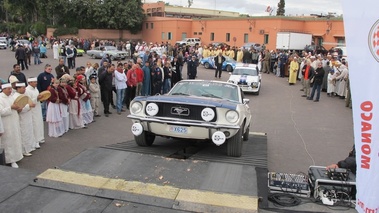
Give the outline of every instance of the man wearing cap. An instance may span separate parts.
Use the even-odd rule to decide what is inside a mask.
[[[25,95],[27,95],[35,105],[36,106],[31,109],[32,117],[33,127],[40,127],[44,125],[43,122],[42,111],[41,104],[39,100],[41,97],[39,92],[37,88],[37,78],[35,77],[31,77],[33,78],[28,78],[28,84],[29,84],[26,88]],[[38,144],[46,142],[45,141],[44,134],[44,128],[33,128],[33,134],[35,139],[35,143],[34,147],[38,149],[41,146]]]
[[[13,67],[13,71],[11,71],[10,76],[12,76],[12,75],[16,77],[17,78],[19,82],[26,82],[26,75],[25,77],[24,73],[21,72],[20,65],[16,64],[14,64]]]
[[[50,83],[54,80],[54,76],[50,73],[52,72],[52,68],[51,65],[47,64],[46,63],[44,72],[40,73],[37,78],[37,87],[39,91],[40,92],[48,90],[48,87],[52,84]],[[41,106],[42,110],[43,119],[45,120],[46,116],[47,104],[46,102],[42,102]]]
[[[14,99],[11,95],[12,89],[11,84],[2,84],[2,93],[0,93],[0,114],[3,124],[4,128],[4,132],[1,138],[2,148],[4,148],[5,154],[5,159],[7,164],[11,164],[12,168],[18,168],[17,162],[23,158],[22,151],[22,146],[20,126],[19,119],[18,110],[20,113],[21,109],[14,103]]]
[[[69,68],[64,64],[64,60],[65,59],[61,58],[59,59],[59,63],[57,67],[55,67],[56,75],[57,75],[57,79],[60,79],[62,75],[63,76],[65,74],[70,74]]]
[[[35,103],[27,103],[22,109],[19,113],[20,129],[21,133],[22,147],[22,151],[24,156],[29,156],[33,155],[30,152],[35,150],[35,146],[36,142],[34,136],[33,123],[32,118],[32,114],[31,109],[35,107]],[[15,100],[20,96],[25,94],[25,83],[21,82],[20,83],[16,83],[16,93],[12,96]]]
[[[16,76],[11,75],[9,78],[9,83],[11,84],[12,90],[11,95],[13,95],[15,93],[16,89],[16,83],[20,82],[19,81]]]

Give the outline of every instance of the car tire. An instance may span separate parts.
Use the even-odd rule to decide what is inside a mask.
[[[152,145],[155,139],[155,134],[149,133],[151,132],[144,131],[141,135],[137,136],[134,136],[135,141],[138,146],[144,146],[142,147],[150,146]]]
[[[248,141],[249,139],[249,133],[250,129],[249,131],[250,126],[248,126],[244,134],[243,135],[243,141]]]
[[[255,95],[259,95],[260,91],[260,88],[255,94]]]
[[[96,59],[95,55],[94,54],[92,55],[91,56],[92,59]]]
[[[112,55],[111,54],[110,58],[113,62],[115,59],[116,58]]]
[[[236,157],[240,157],[242,154],[242,134],[243,128],[240,128],[236,134],[232,137],[228,139],[227,144],[227,155],[229,156]]]
[[[232,72],[233,70],[232,66],[228,65],[226,67],[226,71],[228,72]]]
[[[211,68],[210,67],[210,65],[207,61],[205,64],[204,62],[204,67],[207,69]]]

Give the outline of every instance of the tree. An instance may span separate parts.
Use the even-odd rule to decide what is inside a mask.
[[[280,0],[278,4],[277,14],[275,15],[280,16],[285,16],[285,0]]]

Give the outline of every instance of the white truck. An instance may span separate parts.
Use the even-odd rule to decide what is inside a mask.
[[[281,50],[302,50],[304,49],[306,45],[311,45],[312,41],[312,35],[310,34],[299,33],[289,32],[278,32],[277,34],[276,49]]]

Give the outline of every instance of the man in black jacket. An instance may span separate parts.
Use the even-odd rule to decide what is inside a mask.
[[[56,75],[57,75],[57,79],[59,79],[65,74],[69,74],[70,76],[70,73],[69,68],[64,64],[64,60],[65,59],[61,58],[59,59],[59,63],[57,67],[55,67]]]
[[[225,58],[222,54],[222,52],[219,52],[219,55],[215,57],[214,58],[215,65],[216,67],[215,73],[215,77],[216,79],[218,74],[218,78],[221,78],[222,70],[222,66],[226,59]]]
[[[191,60],[187,62],[187,70],[188,78],[191,79],[195,79],[197,74],[197,71],[198,63],[196,59],[196,56],[192,56],[192,59]]]
[[[15,70],[11,71],[10,76],[12,75],[16,77],[17,78],[19,82],[25,83],[25,86],[27,86],[27,82],[26,77],[24,74],[24,73],[21,72],[20,65],[16,64],[15,65],[14,63],[13,68]]]
[[[313,100],[314,95],[316,90],[317,90],[317,93],[316,98],[314,101],[314,102],[318,102],[320,98],[321,84],[322,86],[323,81],[323,77],[325,73],[325,72],[322,66],[322,62],[320,61],[318,62],[317,63],[317,68],[314,72],[314,78],[313,85],[312,89],[311,96],[306,99],[309,100]]]
[[[107,118],[110,115],[108,114],[112,114],[109,110],[109,106],[111,102],[112,90],[112,84],[113,74],[115,70],[115,69],[114,65],[110,65],[106,67],[99,72],[99,81],[101,93],[101,99],[103,103],[104,109],[104,113]]]
[[[26,68],[28,71],[28,66],[26,62],[26,53],[24,48],[23,45],[19,44],[17,50],[16,48],[15,57],[17,61],[17,64],[21,65],[23,71]]]

